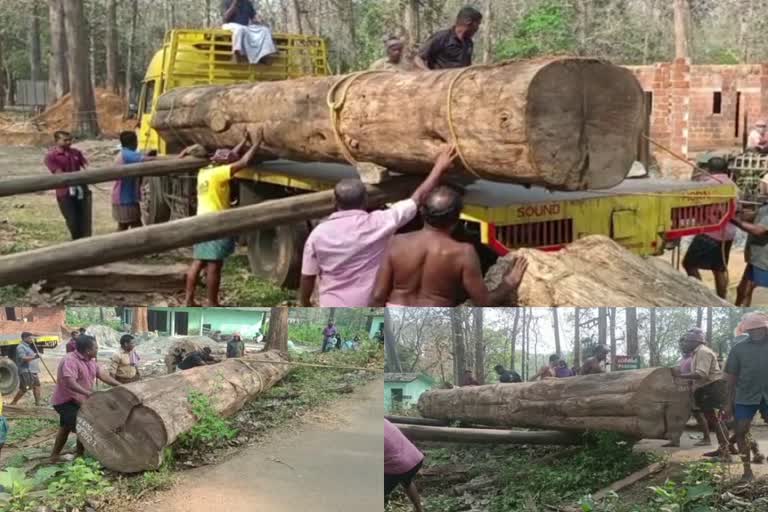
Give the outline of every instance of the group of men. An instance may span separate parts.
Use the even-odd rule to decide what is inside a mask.
[[[322,331],[323,339],[321,352],[329,352],[333,350],[346,351],[353,351],[358,349],[360,344],[360,339],[357,335],[351,340],[343,341],[340,333],[337,329],[334,322],[330,321]]]

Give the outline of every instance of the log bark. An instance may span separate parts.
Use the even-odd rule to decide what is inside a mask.
[[[545,306],[614,307],[659,306],[678,307],[703,305],[707,306],[728,307],[728,303],[720,298],[700,281],[690,278],[657,258],[643,258],[628,251],[609,238],[595,235],[580,239],[559,252],[543,252],[532,249],[522,249],[502,258],[487,272],[486,281],[491,290],[498,285],[511,259],[516,255],[524,255],[530,264],[518,293],[520,306]]]
[[[395,424],[408,439],[415,441],[424,441],[470,443],[501,443],[547,445],[570,445],[579,444],[580,440],[579,436],[571,432],[555,431],[518,431],[487,429],[455,428],[434,426]]]
[[[134,176],[159,176],[175,174],[198,170],[207,164],[206,160],[195,158],[185,158],[183,159],[158,160],[128,165],[114,165],[80,172],[59,174],[45,174],[5,179],[0,183],[0,197],[50,190],[56,188],[113,181],[119,178]],[[50,140],[50,134],[44,135]]]
[[[113,388],[105,392],[93,394],[83,405],[77,417],[78,438],[89,452],[110,470],[126,473],[157,469],[162,463],[164,449],[196,424],[197,419],[190,408],[188,398],[190,392],[195,391],[209,397],[215,410],[223,416],[231,416],[257,395],[267,390],[287,374],[290,367],[284,363],[285,359],[277,352],[266,352],[252,357],[227,360],[218,364],[201,367]]]
[[[613,187],[624,179],[636,157],[636,144],[642,129],[643,97],[640,85],[630,71],[596,59],[557,58],[515,62],[457,70],[404,73],[380,72],[358,76],[316,78],[226,86],[207,86],[172,90],[160,98],[152,124],[173,150],[194,142],[210,149],[233,146],[241,139],[244,129],[264,131],[263,156],[310,161],[346,161],[335,136],[326,97],[336,82],[343,80],[335,99],[341,102],[345,86],[350,85],[340,112],[339,130],[356,161],[371,162],[399,172],[422,174],[428,173],[438,152],[453,139],[451,125],[468,164],[483,178],[569,190]],[[447,108],[452,83],[451,116]]]
[[[44,290],[53,289],[70,285],[73,289],[85,291],[142,292],[175,292],[184,288],[188,267],[182,264],[159,266],[142,265],[123,263],[116,263],[48,277],[43,285]]]
[[[48,277],[53,267],[59,272],[67,272],[187,246],[200,242],[309,219],[319,219],[334,212],[333,191],[329,190],[270,201],[217,213],[192,217],[124,232],[102,235],[0,257],[0,286],[12,284],[34,282]],[[368,187],[368,207],[376,208],[409,196],[417,185],[414,180],[402,179],[380,185]]]
[[[640,370],[615,372],[516,384],[500,384],[444,390],[434,390],[421,394],[418,403],[418,411],[426,418],[501,426],[516,426],[578,431],[614,431],[641,438],[656,439],[672,439],[681,434],[690,414],[690,398],[687,385],[676,382],[668,368],[651,368]]]

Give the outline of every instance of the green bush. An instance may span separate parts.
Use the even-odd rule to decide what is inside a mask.
[[[93,499],[112,491],[112,487],[104,477],[101,467],[97,461],[86,458],[78,458],[68,465],[64,467],[60,474],[48,486],[48,492],[49,498],[46,503],[55,510],[80,508],[87,504]]]
[[[230,426],[230,422],[219,415],[212,406],[209,397],[193,390],[188,396],[188,402],[193,413],[198,420],[196,424],[187,432],[181,435],[178,441],[180,445],[186,448],[195,449],[223,441],[231,440],[237,436],[238,431]]]

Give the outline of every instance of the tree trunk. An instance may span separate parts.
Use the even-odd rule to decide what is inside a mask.
[[[580,444],[580,437],[571,432],[555,431],[518,431],[486,429],[458,428],[435,426],[396,424],[399,430],[411,441],[447,442],[466,443],[494,443],[544,445],[571,445]]]
[[[527,349],[527,339],[526,341],[527,334],[528,312],[528,308],[521,308],[522,315],[521,322],[521,365],[520,374],[523,381],[526,380],[527,360],[528,356]]]
[[[72,127],[72,132],[82,137],[93,138],[99,135],[99,128],[96,113],[95,100],[93,88],[90,78],[90,70],[88,54],[89,49],[86,23],[83,10],[83,0],[65,0],[64,5],[65,24],[68,49],[68,68],[70,72],[70,80],[73,112]]]
[[[591,235],[572,242],[565,251],[546,252],[535,249],[520,249],[500,258],[494,266],[489,269],[485,280],[489,289],[495,289],[500,283],[513,258],[517,256],[524,256],[528,262],[528,270],[518,291],[516,306],[541,306],[596,307],[665,306],[672,307],[709,305],[728,308],[729,304],[700,282],[693,280],[658,258],[644,258],[631,252],[611,239],[601,235]],[[558,286],[551,286],[556,281]]]
[[[516,355],[516,349],[519,323],[520,315],[521,308],[514,308],[514,316],[512,332],[510,333],[511,341],[510,365],[510,369],[515,371]]]
[[[689,5],[688,0],[673,0],[674,20],[675,59],[688,59],[690,55],[690,51],[689,44],[690,40],[689,13]]]
[[[118,49],[117,9],[117,0],[108,0],[107,9],[106,38],[106,66],[107,70],[106,77],[106,89],[116,94],[119,94],[119,72]]]
[[[478,308],[476,307],[472,309],[473,315],[473,336],[475,343],[475,379],[481,384],[485,384],[485,346],[483,334],[483,308]]]
[[[676,383],[669,368],[651,368],[641,370],[625,371],[515,384],[501,384],[429,391],[421,394],[417,407],[423,417],[444,420],[499,426],[511,426],[545,428],[579,431],[613,431],[648,439],[671,439],[681,434],[690,414],[690,399],[687,386]]]
[[[615,360],[617,352],[616,333],[616,308],[609,308],[609,319],[610,321],[609,328],[610,341],[611,359],[612,364]]]
[[[70,92],[69,69],[67,58],[68,53],[68,49],[65,26],[65,17],[64,13],[63,0],[48,0],[49,12],[50,36],[49,77],[49,103],[52,103]]]
[[[211,0],[205,0],[205,27],[208,28],[211,26]]]
[[[273,307],[270,312],[268,332],[265,339],[265,344],[264,351],[276,350],[284,353],[288,353],[288,323],[289,309],[286,307]]]
[[[31,20],[29,37],[30,47],[30,79],[33,85],[35,107],[42,98],[37,98],[36,94],[37,88],[37,83],[40,79],[42,63],[40,32],[40,19],[41,13],[39,0],[32,0],[31,11]]]
[[[659,353],[657,344],[658,340],[656,338],[656,308],[650,308],[649,337],[649,347],[650,357],[649,366],[657,366],[659,363]]]
[[[132,0],[131,5],[131,22],[129,40],[127,51],[125,75],[125,94],[126,100],[130,103],[132,94],[133,64],[133,58],[135,49],[138,12],[138,0]]]
[[[607,309],[604,307],[600,307],[598,310],[598,344],[607,346],[608,342],[607,336],[608,326]]]
[[[712,316],[713,312],[711,307],[706,307],[706,331],[705,329],[706,336],[706,341],[709,345],[712,349],[712,331],[713,327],[712,322],[713,321]]]
[[[558,312],[557,308],[551,308],[552,317],[553,323],[553,327],[555,343],[555,351],[558,355],[562,355],[560,337]]]
[[[165,448],[170,445],[182,434],[190,430],[198,421],[190,405],[189,396],[191,392],[199,393],[208,398],[215,411],[223,416],[230,416],[236,413],[250,400],[270,388],[290,371],[286,360],[279,352],[273,351],[243,358],[225,360],[220,363],[178,372],[117,387],[92,395],[82,406],[77,419],[78,440],[84,444],[86,450],[110,470],[126,473],[157,469],[162,463]]]
[[[392,316],[389,308],[385,308],[384,313],[385,317],[384,326],[384,330],[385,352],[386,356],[385,363],[385,371],[393,373],[402,373],[402,369],[398,355],[396,344],[392,329]]]
[[[626,334],[627,350],[627,355],[631,357],[637,357],[639,354],[638,331],[637,320],[637,311],[635,307],[627,307],[625,310]]]
[[[145,333],[149,331],[148,322],[148,309],[146,306],[132,308],[133,312],[131,327],[131,333]]]
[[[89,44],[88,55],[91,86],[94,90],[97,86],[96,71],[96,45],[95,41],[96,25],[96,1],[87,2],[86,0],[81,0],[84,4],[83,9],[86,5],[90,5],[90,11],[85,19],[86,23],[84,26],[87,36]]]
[[[493,0],[485,0],[483,19],[483,25],[484,29],[483,34],[483,53],[482,62],[487,65],[491,63],[493,54],[494,34],[493,5]]]
[[[605,188],[619,184],[626,176],[635,158],[637,141],[643,126],[643,91],[630,71],[596,60],[565,58],[508,63],[488,68],[435,71],[427,74],[381,72],[352,79],[335,77],[224,86],[209,86],[174,89],[160,97],[153,123],[172,151],[194,141],[211,150],[238,144],[244,129],[263,130],[265,144],[262,156],[311,161],[346,161],[329,118],[327,98],[330,89],[341,80],[350,87],[339,113],[339,133],[357,161],[374,163],[403,172],[421,174],[431,171],[436,154],[452,139],[452,125],[464,156],[477,173],[489,179],[546,186],[555,189]],[[445,97],[454,82],[452,121],[448,121]],[[552,138],[551,134],[555,126],[562,135]]]
[[[331,323],[335,321],[336,309],[336,308],[331,307],[333,308],[329,308],[328,323]]]
[[[102,307],[98,307],[99,313],[100,322],[103,326],[104,320],[104,311]]]
[[[289,4],[289,32],[297,34],[303,33],[303,28],[302,21],[300,0],[288,0]]]
[[[0,111],[4,110],[5,106],[7,89],[6,86],[6,80],[4,70],[4,42],[2,37],[0,37]]]
[[[696,307],[697,315],[696,326],[700,328],[703,326],[703,312],[704,308],[700,307],[698,307],[697,309]]]
[[[576,307],[574,313],[574,355],[573,368],[581,368],[581,350],[580,327],[580,318],[581,308]]]
[[[460,385],[464,370],[466,369],[466,363],[465,346],[462,314],[464,309],[456,308],[452,308],[450,311],[451,326],[453,345],[454,373],[454,385]]]
[[[404,7],[404,16],[403,16],[407,37],[406,48],[413,48],[421,43],[420,23],[419,0],[405,0]]]

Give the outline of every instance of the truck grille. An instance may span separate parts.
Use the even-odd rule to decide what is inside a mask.
[[[671,229],[676,230],[718,225],[720,224],[728,213],[731,205],[727,202],[714,204],[672,208],[671,213],[672,224]]]
[[[572,219],[557,220],[502,226],[496,226],[496,239],[507,248],[529,248],[566,245],[574,240]]]

